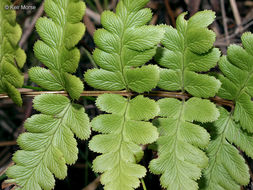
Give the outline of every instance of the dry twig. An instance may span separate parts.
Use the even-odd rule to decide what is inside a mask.
[[[230,43],[228,29],[227,24],[227,20],[225,8],[224,0],[220,0],[221,4],[221,8],[222,16],[223,23],[225,35],[225,41],[226,39],[227,47]]]
[[[27,41],[33,31],[33,30],[35,26],[36,22],[41,15],[43,14],[44,10],[44,0],[36,13],[29,26],[29,28],[27,28],[23,34],[21,39],[19,43],[19,46],[21,47],[25,46],[24,45]]]
[[[175,17],[172,9],[171,8],[168,0],[164,0],[165,6],[168,14],[172,23],[172,26],[175,27],[176,25]]]
[[[87,28],[88,33],[93,37],[94,33],[96,29],[93,23],[94,22],[91,22],[90,18],[86,15],[85,15],[83,20]]]
[[[17,142],[15,141],[2,141],[4,142],[0,142],[0,147],[7,146],[12,146],[17,144]]]
[[[158,18],[158,14],[154,14],[154,17],[153,15],[152,19],[149,24],[151,25],[155,25],[157,22]]]
[[[236,25],[239,27],[235,30],[238,30],[238,33],[242,32],[242,24],[240,15],[238,10],[237,5],[235,0],[230,0],[231,8],[232,6],[233,16],[234,14]]]
[[[98,11],[100,14],[103,12],[103,9],[101,5],[99,0],[94,0]]]
[[[93,19],[96,24],[100,24],[100,15],[97,13],[88,8],[86,8],[86,15]]]
[[[190,16],[193,16],[199,9],[199,5],[200,7],[201,0],[189,0],[188,5],[188,9],[190,13]]]
[[[109,6],[110,11],[111,9],[114,10],[115,10],[117,2],[117,0],[112,0],[110,5]]]
[[[220,38],[222,39],[218,39],[214,44],[216,46],[227,46],[227,43],[224,43],[224,41],[226,38]],[[253,21],[249,22],[249,23],[244,25],[243,27],[242,25],[242,28],[240,32],[244,32],[246,30],[251,26],[253,25]],[[236,37],[239,33],[238,29],[237,31],[236,31],[232,34],[227,37],[229,39],[231,40],[232,38]],[[235,40],[234,42],[233,40],[233,44],[236,44]],[[237,43],[240,44],[240,41]]]
[[[100,183],[100,176],[98,177],[92,182],[87,186],[81,190],[96,190],[96,189]]]
[[[0,176],[2,176],[7,170],[7,169],[13,165],[14,165],[14,162],[12,161],[0,172]]]

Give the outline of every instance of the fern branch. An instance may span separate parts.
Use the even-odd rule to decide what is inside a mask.
[[[150,20],[152,16],[151,10],[147,8],[143,8],[148,1],[149,0],[142,0],[138,1],[130,0],[122,0],[117,4],[116,14],[110,11],[105,11],[101,16],[101,22],[104,28],[96,31],[94,35],[94,40],[97,47],[93,54],[94,59],[96,63],[101,69],[92,69],[87,71],[84,76],[87,83],[94,88],[104,90],[121,90],[125,89],[135,91],[140,93],[149,91],[157,85],[159,78],[158,68],[154,65],[142,66],[154,56],[158,44],[163,36],[164,31],[161,27],[144,25]]]
[[[93,137],[89,144],[90,149],[94,151],[102,154],[93,161],[93,171],[103,173],[101,176],[101,183],[105,185],[105,190],[132,189],[137,188],[141,182],[137,179],[145,176],[146,171],[145,167],[137,164],[141,159],[143,155],[143,151],[139,145],[151,143],[157,139],[158,135],[156,128],[151,123],[147,122],[150,119],[155,117],[158,112],[158,107],[154,101],[139,95],[133,99],[121,97],[123,96],[112,94],[105,94],[98,97],[96,104],[101,110],[112,114],[106,114],[98,116],[92,120],[92,124],[93,130],[103,133],[102,135],[97,135]]]
[[[47,14],[51,19],[45,17],[38,20],[36,24],[36,28],[43,41],[38,41],[35,45],[34,50],[36,57],[46,65],[49,69],[38,67],[33,67],[29,72],[31,79],[45,89],[54,90],[65,90],[70,96],[72,100],[61,95],[51,94],[42,94],[34,98],[34,108],[42,114],[32,116],[25,123],[25,127],[28,132],[19,136],[18,143],[21,149],[15,153],[13,159],[16,164],[7,170],[7,174],[9,178],[8,183],[17,183],[18,189],[29,190],[33,189],[40,190],[40,189],[51,190],[55,184],[54,176],[60,179],[64,179],[67,174],[67,164],[73,164],[77,159],[78,152],[77,145],[74,135],[83,140],[87,139],[90,135],[89,117],[84,112],[84,108],[80,105],[72,103],[74,99],[78,99],[83,89],[83,84],[80,79],[69,73],[74,73],[78,65],[80,58],[80,52],[75,46],[82,37],[85,30],[84,24],[80,23],[85,11],[85,4],[80,0],[45,0],[45,10]]]
[[[34,46],[35,55],[48,69],[38,67],[34,67],[29,70],[29,75],[32,81],[36,83],[44,89],[53,90],[64,90],[68,92],[72,99],[78,99],[84,87],[83,84],[79,78],[70,74],[76,72],[80,58],[80,52],[75,46],[81,39],[85,31],[85,25],[79,21],[82,20],[86,7],[84,3],[80,1],[70,0],[63,0],[62,2],[54,0],[46,0],[44,7],[46,13],[51,19],[44,17],[37,20],[36,29],[42,40],[37,41]]]
[[[158,136],[157,130],[151,123],[145,122],[157,115],[158,108],[154,101],[140,95],[132,99],[129,94],[135,94],[129,91],[133,91],[139,93],[148,92],[155,88],[159,79],[159,74],[158,67],[153,65],[142,66],[147,62],[155,55],[157,45],[163,37],[164,31],[161,27],[146,25],[152,16],[151,10],[143,7],[147,4],[148,0],[122,0],[117,4],[116,13],[105,11],[101,16],[101,23],[105,29],[98,29],[94,35],[94,40],[97,47],[93,54],[94,61],[100,68],[91,69],[86,72],[84,76],[87,83],[94,88],[104,90],[113,91],[126,89],[125,95],[129,96],[127,100],[120,95],[110,94],[100,95],[97,100],[96,103],[100,109],[113,114],[101,115],[92,120],[92,125],[93,129],[104,134],[94,136],[90,142],[90,149],[94,151],[103,154],[95,159],[93,163],[94,170],[101,173],[101,183],[109,190],[127,189],[131,190],[138,187],[140,183],[139,178],[145,177],[146,169],[138,163],[143,155],[140,145],[154,142]]]
[[[214,97],[220,87],[220,81],[211,76],[195,73],[206,71],[215,66],[219,58],[220,54],[219,50],[212,47],[215,40],[215,34],[206,27],[213,22],[215,16],[212,11],[201,11],[193,16],[187,21],[184,19],[185,13],[181,14],[176,21],[176,30],[170,26],[164,26],[165,30],[165,36],[162,42],[163,47],[159,48],[157,52],[156,59],[160,65],[167,69],[161,69],[160,76],[159,87],[165,90],[174,91],[181,91],[184,95],[186,91],[191,95],[187,101],[183,97],[181,101],[171,98],[159,100],[158,103],[160,107],[160,118],[156,121],[160,134],[160,136],[157,142],[158,146],[158,158],[151,161],[149,168],[154,174],[161,175],[160,181],[162,186],[170,190],[178,189],[183,190],[198,190],[198,185],[196,181],[200,178],[202,169],[207,167],[208,159],[204,152],[201,150],[207,146],[209,141],[209,135],[206,130],[195,124],[196,121],[201,123],[212,122],[218,119],[219,113],[214,104],[207,100],[200,99],[202,98]]]
[[[10,98],[18,105],[21,106],[22,102],[21,96],[19,92],[16,88],[21,88],[24,82],[24,78],[20,71],[24,64],[26,60],[26,56],[24,51],[18,47],[18,43],[20,39],[22,32],[21,28],[16,22],[16,12],[13,10],[5,10],[6,5],[10,6],[11,2],[8,0],[2,0],[0,3],[0,93],[7,93]]]
[[[89,137],[91,131],[87,127],[89,120],[88,116],[84,112],[84,108],[79,105],[71,103],[68,98],[60,95],[54,95],[46,94],[35,97],[34,101],[34,108],[43,114],[34,115],[26,121],[24,127],[30,132],[20,135],[17,141],[22,150],[17,151],[12,158],[16,164],[7,170],[7,174],[9,178],[8,182],[11,183],[15,182],[20,188],[25,190],[32,189],[53,189],[55,182],[53,174],[58,178],[61,179],[65,178],[67,174],[67,169],[66,164],[73,164],[77,159],[77,154],[78,152],[76,140],[74,138],[74,134],[81,139],[85,139]]]
[[[219,115],[219,113],[214,104],[207,100],[203,100],[199,98],[192,98],[187,101],[183,100],[182,102],[175,99],[162,99],[158,101],[160,108],[160,117],[156,122],[156,124],[159,128],[160,136],[157,142],[158,146],[158,158],[151,161],[150,166],[151,171],[155,174],[162,174],[161,179],[161,184],[164,188],[171,189],[198,189],[198,186],[195,180],[199,179],[201,175],[201,170],[208,165],[208,158],[201,149],[207,146],[209,141],[209,135],[206,130],[199,126],[200,125],[193,124],[193,121],[204,122],[211,122],[217,119]]]
[[[220,108],[221,116],[218,121],[214,123],[214,134],[211,143],[208,148],[207,151],[210,158],[210,166],[205,170],[202,182],[202,189],[214,190],[218,189],[229,190],[239,190],[241,185],[247,185],[249,182],[249,169],[245,162],[245,161],[238,151],[232,144],[236,145],[250,157],[253,158],[252,149],[253,145],[252,134],[253,130],[252,126],[253,122],[253,103],[251,99],[253,95],[252,91],[253,71],[252,63],[253,53],[252,49],[253,47],[253,34],[249,33],[244,33],[242,36],[242,41],[243,47],[236,45],[232,45],[228,47],[227,56],[222,57],[219,62],[220,68],[224,75],[220,75],[217,77],[221,80],[222,84],[218,94],[220,97],[225,98],[234,102],[234,107],[229,114],[225,109]]]
[[[234,143],[243,147],[244,152],[246,150],[248,155],[252,157],[251,147],[253,142],[251,138],[253,138],[248,136],[246,132],[242,131],[238,125],[234,122],[233,118],[234,110],[229,113],[224,108],[220,108],[221,117],[213,125],[215,133],[214,132],[213,138],[207,149],[207,152],[210,159],[209,162],[209,167],[204,171],[204,175],[200,184],[200,189],[211,190],[223,189],[226,190],[240,190],[240,185],[247,185],[249,182],[249,169],[242,156],[240,155],[238,150],[231,144]]]

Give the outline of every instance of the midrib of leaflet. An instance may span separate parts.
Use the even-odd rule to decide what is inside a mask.
[[[119,159],[118,163],[120,171],[119,173],[119,177],[120,179],[121,171],[121,163],[123,159],[121,156],[122,155],[121,152],[121,150],[122,152],[121,147],[124,141],[124,136],[123,134],[126,126],[125,125],[126,122],[128,117],[127,114],[127,110],[128,112],[130,101],[129,103],[130,99],[129,97],[127,100],[127,104],[125,108],[125,110],[123,116],[123,123],[121,128],[122,128],[120,132],[121,136],[120,144],[118,150],[116,150],[120,153],[118,153],[119,155]]]
[[[61,61],[60,63],[60,59],[62,56],[62,51],[65,47],[64,44],[63,39],[65,35],[67,21],[68,15],[68,11],[67,11],[69,3],[70,3],[69,0],[63,0],[64,5],[61,7],[57,6],[60,8],[63,10],[64,10],[64,13],[65,17],[63,17],[62,22],[60,26],[61,27],[60,36],[61,36],[60,39],[61,39],[58,46],[56,48],[57,52],[56,61],[56,66],[59,73],[61,77],[60,78],[54,75],[53,76],[57,78],[60,83],[60,84],[65,90],[65,83],[62,79],[63,77],[62,73],[64,72],[62,68]],[[54,24],[58,25],[57,23]]]
[[[224,128],[222,132],[218,147],[218,150],[216,152],[214,157],[215,157],[213,162],[211,162],[208,164],[211,165],[211,168],[209,173],[207,174],[210,176],[207,181],[207,188],[208,188],[210,183],[212,183],[213,172],[214,172],[216,166],[217,160],[217,156],[219,155],[222,145],[223,147],[223,142],[227,140],[226,139],[225,134],[230,121],[232,118],[233,112],[234,111],[230,112],[229,118],[227,118],[227,120],[225,124]],[[210,161],[210,159],[208,160]]]
[[[239,96],[240,97],[242,95],[243,91],[247,86],[249,80],[253,75],[253,69],[249,71],[248,74],[247,78],[244,83],[240,86],[240,89],[236,95],[234,99],[236,102]]]
[[[175,165],[177,166],[178,159],[179,160],[180,160],[177,155],[178,143],[179,140],[180,142],[180,139],[178,139],[178,133],[180,129],[182,126],[183,118],[181,117],[183,117],[185,102],[185,101],[183,98],[180,110],[180,113],[178,117],[176,127],[176,131],[175,136],[171,136],[171,138],[175,138],[174,143],[174,145],[173,150],[174,150],[172,154],[176,155],[175,156]],[[178,170],[177,168],[177,172],[179,172]]]
[[[126,79],[124,70],[125,64],[123,62],[122,56],[123,46],[124,48],[123,40],[125,33],[126,28],[125,23],[128,18],[128,14],[127,13],[127,18],[122,18],[124,19],[120,18],[121,22],[122,20],[123,26],[123,31],[121,35],[119,36],[120,42],[120,49],[119,53],[120,59],[120,71],[122,75],[123,79],[123,82],[125,86],[127,91],[129,91],[128,85]]]

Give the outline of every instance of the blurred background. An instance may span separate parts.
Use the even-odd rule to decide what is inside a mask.
[[[241,43],[240,38],[241,34],[246,31],[253,31],[253,1],[249,0],[154,0],[150,0],[147,6],[153,10],[153,17],[149,24],[166,24],[174,26],[177,17],[180,13],[188,11],[187,19],[199,10],[211,9],[216,12],[216,20],[210,27],[214,30],[217,36],[215,46],[220,48],[224,55],[226,52],[227,46],[232,43],[237,44]],[[13,163],[11,161],[12,154],[19,148],[16,144],[16,139],[20,133],[24,132],[23,123],[27,118],[36,113],[32,108],[32,97],[23,97],[24,103],[22,107],[18,107],[12,103],[10,99],[4,99],[0,97],[0,184],[2,184],[2,189],[11,189],[11,187],[6,187],[2,182],[7,178],[4,173],[6,168]],[[34,66],[43,66],[34,56],[33,49],[33,45],[39,38],[34,26],[37,19],[45,14],[43,10],[43,0],[17,0],[12,2],[16,5],[28,5],[35,6],[35,9],[21,10],[17,10],[17,21],[21,26],[23,30],[23,35],[20,42],[20,46],[26,51],[27,57],[27,61],[23,70],[25,77],[25,83],[22,91],[27,91],[28,89],[41,90],[29,80],[27,73],[28,69]],[[102,186],[99,183],[99,174],[94,173],[91,168],[92,160],[98,155],[88,150],[87,141],[78,141],[79,153],[79,158],[75,165],[69,166],[68,176],[64,181],[57,180],[55,189],[70,190],[103,190]],[[83,73],[94,65],[91,55],[95,47],[93,39],[93,34],[96,29],[101,27],[100,20],[100,14],[105,10],[115,10],[117,0],[84,0],[87,6],[86,14],[83,19],[87,29],[84,37],[78,45],[81,52],[81,59],[79,67],[75,74],[83,80]],[[94,107],[95,97],[82,97],[78,102],[84,105],[91,120],[101,112]],[[157,190],[161,189],[159,182],[159,177],[148,173],[144,179],[147,189]],[[150,160],[156,156],[156,152],[153,146],[145,147],[145,156],[141,162],[141,164],[147,167]],[[253,169],[253,161],[242,155],[246,158],[251,169]],[[249,190],[253,189],[250,182],[249,187],[242,187],[242,189]],[[85,90],[94,90],[86,85]],[[251,172],[251,182],[252,182],[253,176]],[[143,190],[143,187],[138,188]]]

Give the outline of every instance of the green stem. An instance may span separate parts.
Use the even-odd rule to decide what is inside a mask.
[[[45,89],[38,87],[28,86],[24,85],[23,87],[22,85],[22,88],[35,90],[40,91],[44,91]]]
[[[141,181],[143,189],[143,190],[147,190],[145,183],[143,178],[142,177]]]
[[[98,68],[98,67],[95,62],[91,54],[88,50],[83,47],[82,49],[86,54],[87,56],[94,68]]]
[[[86,165],[85,170],[85,187],[88,183],[88,165]],[[86,143],[85,156],[84,154],[85,158],[86,162],[88,159],[88,144],[86,140],[85,145]]]
[[[109,9],[108,6],[108,0],[104,0],[104,8],[105,10]]]
[[[0,181],[5,180],[3,179],[7,178],[6,174],[2,174],[4,175],[0,176]]]
[[[88,161],[90,160],[85,160],[85,165],[86,163],[88,167],[92,170],[92,164]],[[85,153],[84,152],[80,150],[81,151],[79,151],[82,158],[85,159]],[[93,172],[96,177],[100,176],[95,172]]]
[[[97,99],[95,97],[89,96],[81,96],[81,98],[83,98],[85,100],[95,101]]]

